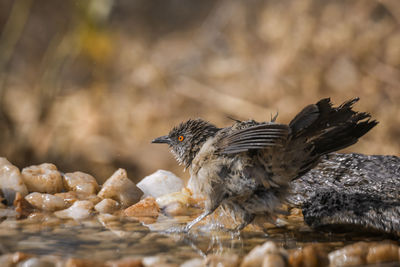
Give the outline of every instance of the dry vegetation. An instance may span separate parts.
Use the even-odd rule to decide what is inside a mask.
[[[304,106],[324,97],[331,97],[335,104],[358,95],[361,99],[356,108],[370,112],[381,123],[349,151],[371,154],[400,154],[400,2],[396,0],[346,0],[204,1],[131,1],[95,0],[89,1],[69,0],[7,0],[0,3],[0,154],[21,167],[34,163],[52,162],[65,172],[79,170],[91,173],[101,182],[118,167],[127,168],[130,178],[137,181],[147,174],[162,167],[182,174],[166,147],[149,144],[152,138],[167,133],[171,126],[187,118],[202,117],[222,127],[231,123],[227,116],[243,119],[269,120],[271,115],[279,111],[278,122],[287,122]]]

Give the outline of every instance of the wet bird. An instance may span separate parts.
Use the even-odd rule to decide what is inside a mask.
[[[232,126],[224,128],[219,128],[208,122],[201,119],[191,119],[173,128],[167,135],[156,138],[151,143],[164,143],[168,144],[177,161],[190,171],[190,181],[198,192],[205,197],[205,211],[194,220],[186,225],[185,230],[190,230],[194,225],[213,212],[220,206],[232,215],[238,223],[235,230],[241,230],[252,221],[258,215],[265,215],[273,217],[289,191],[289,183],[304,174],[317,165],[319,160],[322,155],[347,147],[353,144],[377,124],[368,113],[352,111],[353,104],[360,99],[352,99],[337,107],[333,107],[329,98],[325,98],[314,104],[306,106],[288,125],[275,122],[276,117],[269,122],[257,122],[253,120],[241,121],[236,120]]]

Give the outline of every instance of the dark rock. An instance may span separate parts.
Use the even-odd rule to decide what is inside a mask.
[[[289,201],[297,205],[301,205],[305,222],[312,227],[335,231],[353,231],[357,229],[362,231],[367,230],[383,232],[400,236],[400,158],[395,156],[387,156],[375,155],[371,156],[359,154],[341,154],[333,153],[325,156],[317,167],[298,179],[292,182],[292,190],[294,194],[289,197]]]

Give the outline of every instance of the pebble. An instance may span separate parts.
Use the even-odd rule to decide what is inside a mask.
[[[53,195],[44,193],[40,193],[34,192],[35,193],[31,193],[25,197],[25,200],[31,205],[36,208],[40,210],[47,211],[54,211],[64,209],[65,207],[64,199],[60,197]]]
[[[71,218],[75,220],[82,220],[87,218],[92,215],[93,203],[90,201],[84,200],[80,200],[75,202],[72,206],[68,208],[54,213],[58,218],[64,219]]]
[[[328,266],[329,261],[326,247],[320,244],[312,244],[295,250],[290,253],[289,258],[289,265],[292,267],[300,267],[304,266],[313,267],[324,266]]]
[[[180,191],[184,185],[184,181],[171,172],[163,170],[159,170],[154,173],[142,179],[137,185],[143,192],[145,197],[150,196],[156,198],[160,197],[164,195]]]
[[[91,266],[101,267],[105,266],[103,263],[95,260],[87,259],[82,259],[70,258],[66,261],[65,266],[66,267],[93,267]]]
[[[35,165],[27,167],[22,170],[22,176],[25,183],[29,192],[35,192],[48,193],[52,194],[61,192],[63,189],[63,184],[61,176],[57,169],[56,165],[49,163],[44,163],[40,165]]]
[[[262,245],[257,246],[250,251],[244,258],[240,266],[243,267],[264,267],[271,266],[280,267],[280,266],[284,267],[286,261],[287,255],[286,251],[277,247],[275,243],[271,241],[267,241]]]
[[[19,192],[22,196],[26,196],[28,194],[28,190],[24,182],[21,174],[18,168],[10,163],[6,158],[0,156],[0,187],[2,191],[5,198],[7,199],[8,203],[13,203],[15,196],[16,192]]]
[[[132,257],[126,257],[121,259],[112,261],[107,261],[105,264],[105,266],[110,267],[142,267],[142,259],[140,259]]]
[[[32,205],[23,197],[21,193],[17,192],[15,198],[13,205],[15,208],[15,212],[17,212],[19,214],[18,219],[23,218],[21,217],[26,217],[30,214],[31,214],[34,209]]]
[[[354,244],[348,245],[342,248],[329,253],[328,255],[330,264],[330,266],[351,266],[366,265],[366,257],[368,250],[369,244],[365,242],[359,242]]]
[[[129,217],[158,217],[160,209],[159,208],[154,198],[152,197],[148,197],[135,204],[124,210],[124,214]]]
[[[369,247],[368,253],[366,257],[366,262],[369,264],[374,264],[386,262],[398,262],[399,260],[399,246],[392,244],[389,243],[385,244],[380,244],[374,245]]]
[[[92,176],[88,174],[79,171],[71,173],[67,173],[63,176],[64,186],[67,190],[72,191],[83,193],[90,195],[93,194],[97,194],[98,190],[99,190],[99,186],[95,178]]]
[[[205,262],[203,266],[216,267],[222,266],[225,267],[238,267],[240,263],[240,261],[239,256],[235,254],[231,254],[219,255],[211,254],[213,255],[208,255],[205,260]]]
[[[12,253],[1,255],[0,258],[0,266],[15,266],[15,264],[17,264],[23,261],[32,257],[32,256],[33,255],[20,252],[14,252],[16,253]]]
[[[102,188],[98,194],[99,197],[104,199],[109,198],[113,199],[119,202],[124,208],[132,205],[138,202],[143,194],[143,193],[127,176],[127,172],[123,169],[119,169],[104,183]]]
[[[24,261],[17,264],[17,267],[54,267],[56,266],[55,263],[44,260],[37,258],[31,258],[29,259]]]
[[[191,195],[190,191],[186,189],[182,189],[181,191],[168,194],[161,196],[156,199],[158,206],[162,209],[164,213],[175,216],[188,214],[188,209],[190,206],[190,201]]]
[[[112,213],[118,210],[119,208],[119,203],[116,201],[112,199],[106,198],[101,201],[94,206],[94,209],[100,213]]]
[[[66,207],[70,207],[74,202],[78,200],[78,196],[76,192],[72,191],[68,191],[70,192],[66,192],[58,193],[54,194],[54,195],[63,199]]]
[[[204,260],[199,258],[193,258],[195,259],[191,259],[186,261],[179,266],[181,267],[204,267]]]

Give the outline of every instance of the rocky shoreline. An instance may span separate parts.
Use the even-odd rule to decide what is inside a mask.
[[[172,173],[160,170],[146,177],[136,185],[129,179],[125,170],[119,169],[100,186],[92,175],[81,172],[65,173],[60,172],[55,165],[48,163],[26,167],[21,171],[4,158],[0,158],[0,185],[2,193],[0,205],[1,231],[7,231],[3,235],[12,237],[19,234],[12,232],[17,226],[23,232],[39,232],[49,228],[55,233],[69,233],[64,228],[70,225],[79,225],[83,229],[106,229],[104,240],[110,235],[119,237],[122,243],[129,237],[136,234],[143,238],[153,232],[166,229],[156,227],[161,217],[179,218],[200,213],[203,207],[202,197],[193,196],[190,189],[184,187],[184,182]],[[399,190],[386,195],[382,189],[387,182],[387,188],[397,188],[400,183],[398,177],[385,179],[385,175],[394,175],[389,172],[373,176],[375,168],[370,161],[377,159],[361,155],[347,154],[333,154],[324,158],[320,166],[294,183],[295,193],[292,197],[292,202],[304,206],[303,210],[285,205],[283,209],[288,213],[279,215],[276,223],[281,224],[281,228],[261,220],[245,228],[244,232],[266,233],[264,244],[256,246],[245,255],[218,253],[205,253],[202,258],[194,257],[181,263],[169,262],[167,258],[158,255],[144,256],[125,256],[118,259],[94,259],[85,257],[79,258],[67,255],[40,255],[18,251],[1,250],[0,266],[194,266],[352,266],[383,263],[399,264],[400,256],[400,249],[397,242],[391,241],[357,242],[347,245],[327,246],[322,243],[306,244],[292,248],[285,248],[273,241],[267,241],[277,231],[287,231],[293,228],[311,230],[304,224],[304,220],[311,226],[318,228],[321,224],[335,226],[344,224],[350,209],[356,210],[359,205],[346,205],[355,199],[342,197],[342,202],[338,202],[339,196],[328,198],[341,207],[347,207],[346,211],[337,208],[326,215],[326,205],[332,205],[327,201],[323,201],[326,188],[332,183],[341,194],[370,193],[368,188],[380,186],[381,200],[386,202],[398,198]],[[378,224],[374,229],[387,233],[394,234],[398,233],[398,204],[379,206],[389,212],[390,208],[395,211],[387,221],[392,223],[393,227],[387,228],[388,223]],[[205,221],[206,225],[217,220],[219,226],[229,226],[231,222],[227,217],[220,217],[216,214]],[[398,158],[390,158],[391,171],[397,174],[400,165],[396,165]],[[371,227],[365,220],[353,220],[350,225]],[[357,160],[370,167],[361,169],[348,164]],[[324,186],[317,184],[322,175],[327,178],[323,181]],[[353,212],[355,217],[366,218],[363,214]],[[371,217],[375,206],[369,205],[373,207],[366,213]],[[146,226],[137,229],[138,221]],[[327,170],[333,173],[341,173],[341,176],[329,174]],[[336,211],[338,220],[331,219]],[[380,160],[380,168],[386,167]],[[320,210],[316,209],[318,202]],[[364,179],[369,179],[367,184]]]

